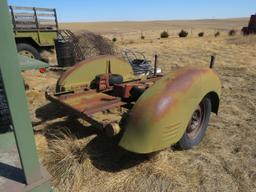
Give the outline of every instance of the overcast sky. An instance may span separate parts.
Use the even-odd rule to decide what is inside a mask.
[[[256,12],[256,0],[8,0],[9,5],[56,8],[59,21],[62,22],[97,21],[121,21],[128,20],[132,21],[141,20],[165,20],[188,19],[208,19],[225,18],[248,17]]]

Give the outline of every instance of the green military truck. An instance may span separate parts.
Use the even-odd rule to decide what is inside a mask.
[[[13,31],[15,35],[15,39],[17,47],[17,50],[19,54],[23,55],[40,60],[41,59],[40,52],[44,50],[48,50],[54,48],[54,39],[56,39],[58,34],[58,22],[57,18],[56,9],[40,8],[31,7],[9,6],[9,10],[12,20],[13,27]]]

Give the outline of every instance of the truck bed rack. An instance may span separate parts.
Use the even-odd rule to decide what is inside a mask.
[[[58,30],[58,23],[57,18],[56,9],[41,8],[31,7],[10,6],[9,6],[9,10],[12,18],[13,27],[14,31],[47,31]]]

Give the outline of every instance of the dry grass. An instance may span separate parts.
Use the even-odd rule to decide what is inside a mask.
[[[190,28],[199,29],[201,28],[206,29],[218,29],[222,30],[233,29],[240,29],[241,26],[247,26],[249,18],[241,18],[239,19],[233,19],[213,20],[215,19],[209,20],[193,20],[189,21],[185,20],[167,21],[163,21],[133,22],[97,22],[83,23],[79,22],[73,23],[60,23],[60,27],[64,29],[70,29],[75,32],[81,31],[88,30],[93,32],[106,34],[107,33],[111,34],[118,33],[125,33],[135,31],[149,31],[158,31],[158,30],[162,31],[168,29],[168,31],[171,30],[192,29]]]
[[[122,39],[118,37],[117,45],[122,48],[128,48],[143,52],[150,59],[156,51],[159,55],[159,64],[166,73],[178,66],[207,66],[210,60],[209,56],[213,54],[218,55],[215,68],[219,74],[223,84],[220,112],[216,118],[213,114],[206,136],[200,145],[191,150],[185,151],[179,151],[169,148],[152,157],[133,154],[124,151],[117,146],[117,140],[106,138],[96,134],[88,125],[80,121],[58,114],[56,106],[48,106],[43,99],[43,91],[35,99],[41,99],[40,103],[33,101],[34,105],[31,109],[31,113],[41,107],[41,113],[36,118],[44,120],[40,126],[44,127],[45,131],[36,135],[37,146],[41,160],[53,177],[51,182],[61,191],[166,191],[228,191],[232,192],[239,191],[256,191],[256,147],[255,143],[256,133],[256,121],[255,117],[256,109],[256,51],[256,36],[244,37],[237,35],[233,37],[228,37],[227,33],[217,38],[206,34],[213,34],[211,29],[201,30],[206,25],[202,24],[197,30],[205,32],[206,36],[202,38],[192,37],[184,39],[175,38],[163,39],[158,39],[161,29],[145,33],[146,39],[141,41],[137,32],[133,34],[129,32],[126,38]],[[29,82],[34,83],[35,79],[27,77]],[[50,73],[52,83],[56,77]],[[29,100],[35,100],[33,96],[29,95]],[[42,77],[40,81],[47,84]],[[231,28],[222,28],[227,31]],[[179,31],[181,28],[173,29]],[[51,120],[58,117],[55,121]],[[133,43],[129,43],[132,39]]]
[[[87,170],[86,169],[87,167],[85,162],[86,158],[87,160],[85,151],[83,151],[83,147],[84,147],[83,143],[75,139],[71,134],[67,134],[63,134],[61,138],[57,137],[54,139],[48,142],[49,147],[44,157],[45,159],[44,164],[47,164],[49,172],[51,172],[53,177],[52,183],[60,189],[67,192],[72,191],[78,191],[83,183],[83,175],[85,175]]]

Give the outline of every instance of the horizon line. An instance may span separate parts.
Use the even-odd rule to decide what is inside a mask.
[[[100,23],[105,22],[103,23],[110,22],[108,23],[113,22],[150,22],[173,21],[197,21],[214,20],[230,20],[247,19],[251,17],[249,16],[247,17],[235,17],[219,18],[205,18],[195,19],[197,18],[191,19],[159,19],[155,20],[153,19],[137,20],[103,20],[87,21],[59,21],[59,23]]]

